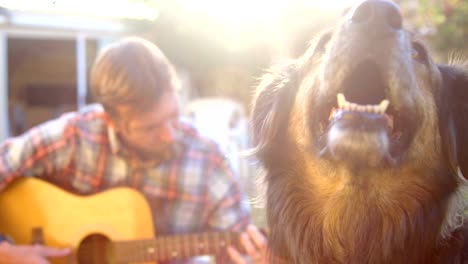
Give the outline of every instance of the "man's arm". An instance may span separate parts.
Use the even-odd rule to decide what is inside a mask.
[[[51,173],[63,168],[69,163],[73,147],[73,137],[71,128],[67,126],[67,119],[63,117],[62,118],[50,121],[34,128],[17,137],[11,138],[0,145],[0,192],[12,181],[21,176],[33,176]],[[7,241],[0,241],[0,255],[1,263],[27,264],[42,264],[49,263],[46,258],[64,256],[70,253],[70,249],[61,249],[51,248],[39,245],[32,246],[28,245],[14,245]]]
[[[0,242],[0,263],[5,264],[48,264],[47,258],[61,257],[66,256],[70,254],[70,249],[65,249],[51,248],[40,245],[28,245],[18,246],[12,245],[7,242]]]
[[[218,203],[214,207],[216,208],[210,220],[210,228],[234,231],[243,231],[240,238],[243,246],[243,250],[247,253],[247,257],[242,256],[237,248],[228,247],[228,253],[231,261],[238,264],[251,263],[267,263],[266,259],[267,243],[266,238],[255,226],[251,225],[250,205],[246,195],[240,187],[239,179],[232,171],[227,160],[222,159],[214,168],[209,184],[211,200]],[[219,260],[220,263],[226,261],[224,260]]]
[[[40,125],[30,130],[19,136],[8,139],[0,145],[0,191],[4,189],[12,180],[21,176],[36,176],[54,173],[58,170],[63,169],[70,161],[73,150],[73,129],[69,124],[68,120],[65,116],[58,119],[53,120]]]

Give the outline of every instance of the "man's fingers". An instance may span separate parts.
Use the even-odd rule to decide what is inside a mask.
[[[46,257],[61,257],[69,255],[71,252],[70,248],[62,248],[64,249],[58,248],[47,247],[40,245],[36,246],[35,245],[36,249],[35,249],[41,256]]]
[[[255,256],[257,253],[257,249],[254,244],[253,244],[251,239],[250,239],[248,234],[246,233],[242,233],[241,236],[241,242],[245,249],[248,255]]]
[[[227,249],[228,254],[233,262],[239,264],[245,263],[245,261],[242,255],[235,249],[233,247],[229,246]]]
[[[247,231],[251,239],[253,240],[256,247],[261,250],[266,250],[267,246],[267,242],[266,238],[260,231],[257,227],[253,225],[249,225],[247,228]]]
[[[36,262],[30,264],[50,264],[46,259],[40,258],[41,259],[37,259],[33,260]]]
[[[266,255],[267,246],[267,242],[266,237],[262,234],[258,228],[253,225],[249,225],[246,232],[242,233],[240,237],[240,241],[248,256],[248,257],[241,255],[237,250],[232,247],[228,247],[228,254],[231,258],[236,264],[253,263],[264,263]],[[247,263],[247,259],[249,260]]]

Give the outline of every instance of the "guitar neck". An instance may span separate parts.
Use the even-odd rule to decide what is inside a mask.
[[[207,255],[218,255],[225,254],[226,246],[233,246],[242,252],[243,250],[240,244],[239,233],[231,232],[206,232],[204,233],[168,236],[161,236],[155,239],[141,240],[123,241],[113,242],[113,257],[116,263],[124,263],[152,261],[161,261],[175,259],[182,259],[196,256]]]

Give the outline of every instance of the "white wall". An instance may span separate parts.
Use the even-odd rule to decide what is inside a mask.
[[[8,106],[8,83],[7,76],[8,78],[7,69],[7,60],[8,62],[7,53],[7,37],[5,32],[0,32],[0,142],[6,139],[9,135],[9,129]]]

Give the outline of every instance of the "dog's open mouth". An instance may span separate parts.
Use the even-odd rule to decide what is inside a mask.
[[[385,82],[381,72],[377,64],[370,60],[365,60],[357,65],[350,75],[345,78],[338,94],[332,95],[337,99],[332,101],[321,111],[321,121],[319,127],[319,143],[321,148],[325,151],[330,139],[330,131],[345,131],[351,135],[359,135],[346,140],[366,139],[366,136],[370,137],[374,136],[378,133],[385,134],[385,139],[388,140],[388,156],[394,159],[401,155],[408,146],[412,135],[412,129],[415,125],[411,123],[411,113],[394,107],[390,98],[387,97],[389,89],[389,84]],[[363,140],[362,144],[370,144],[371,141]],[[359,142],[354,142],[354,144],[359,144]]]
[[[328,123],[328,126],[332,125],[336,122],[342,122],[341,127],[353,129],[357,129],[363,132],[379,129],[383,127],[390,133],[393,133],[394,122],[393,121],[393,115],[386,113],[389,103],[387,99],[382,100],[379,104],[371,105],[372,104],[363,105],[347,101],[343,93],[339,93],[337,96],[337,108],[333,107],[330,112]],[[402,133],[397,133],[392,136],[397,139]]]

